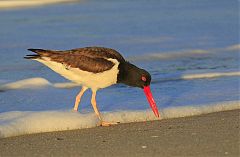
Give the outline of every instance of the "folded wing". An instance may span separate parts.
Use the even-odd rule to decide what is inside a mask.
[[[48,59],[48,60],[60,63],[72,68],[78,68],[81,70],[90,72],[95,73],[100,73],[111,69],[111,68],[116,64],[109,60],[110,59],[115,59],[119,61],[120,62],[124,61],[124,58],[116,51],[112,49],[99,47],[85,47],[87,48],[82,48],[64,51],[42,50],[44,49],[28,49],[31,51],[36,53],[37,54],[28,55],[24,58],[29,59],[40,59],[44,60]]]

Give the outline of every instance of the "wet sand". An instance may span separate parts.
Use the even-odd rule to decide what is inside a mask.
[[[239,114],[240,110],[233,110],[197,116],[173,119],[167,119],[158,121],[135,123],[124,124],[108,127],[99,127],[88,129],[69,131],[44,133],[20,136],[0,139],[0,156],[73,156],[138,156],[162,156],[166,157],[171,156],[209,156],[213,157],[228,156],[234,157],[240,155],[239,148]]]

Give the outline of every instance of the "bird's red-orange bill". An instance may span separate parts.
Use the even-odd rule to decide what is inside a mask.
[[[150,87],[151,86],[144,86],[144,92],[146,96],[151,108],[152,108],[152,110],[157,118],[158,116],[159,118],[159,114],[157,106],[151,92]]]

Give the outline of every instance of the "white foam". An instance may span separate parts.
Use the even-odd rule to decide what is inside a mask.
[[[140,61],[157,60],[167,60],[179,58],[186,57],[197,57],[205,54],[209,54],[210,52],[207,50],[198,49],[195,49],[191,50],[185,50],[170,52],[162,53],[164,52],[158,53],[152,53],[140,56],[129,57],[128,60],[133,61]]]
[[[0,116],[0,137],[5,137],[14,136],[33,133],[46,132],[65,130],[79,129],[83,128],[87,128],[96,126],[97,122],[97,118],[92,113],[90,114],[81,114],[69,111],[43,111],[39,112],[23,111],[15,111],[13,112],[9,112],[1,113]]]
[[[71,111],[42,111],[38,112],[28,111],[17,111],[11,112],[0,113],[0,138],[36,133],[58,131],[69,130],[87,128],[95,127],[100,124],[97,118],[93,113],[87,113],[83,114]],[[208,104],[200,106],[191,106],[175,107],[167,108],[160,110],[161,119],[174,118],[190,116],[205,114],[207,113],[223,111],[236,109],[240,109],[240,101],[230,101],[228,102],[224,102],[212,104]],[[146,110],[142,111],[124,111],[108,112],[102,113],[103,118],[105,121],[126,123],[135,122],[140,122],[144,121],[157,120],[151,110]]]
[[[27,7],[36,6],[40,6],[49,4],[60,3],[66,3],[80,1],[78,0],[23,0],[25,1],[21,0],[2,0],[4,1],[0,1],[0,9],[17,8]]]
[[[163,78],[153,80],[152,83],[161,82],[173,81],[186,80],[203,79],[209,79],[214,78],[227,77],[240,76],[240,72],[238,71],[234,71],[230,72],[217,72],[201,73],[191,73],[181,74],[180,76],[176,75],[172,76],[171,75],[166,77],[161,77]]]
[[[239,52],[240,48],[240,44],[236,44],[230,46],[221,48],[203,49],[189,49],[176,51],[166,52],[159,52],[147,53],[143,55],[133,56],[134,57],[129,57],[128,60],[133,61],[143,61],[160,60],[168,60],[180,58],[191,57],[201,57],[205,55],[210,55],[214,54],[218,55],[220,53],[238,52]]]
[[[238,71],[236,72],[216,72],[208,73],[192,74],[188,74],[181,76],[181,79],[189,80],[190,79],[196,79],[211,78],[220,77],[235,76],[240,76],[240,72]]]
[[[1,85],[0,88],[0,90],[4,90],[2,91],[9,90],[20,89],[37,88],[46,86],[51,85],[51,83],[45,79],[43,78],[28,78],[30,79],[25,79],[14,82],[9,83]]]
[[[79,86],[81,86],[77,84],[72,82],[60,83],[55,83],[53,84],[51,83],[47,80],[43,78],[37,77],[39,78],[30,78],[21,80],[14,82],[9,83],[1,85],[0,86],[0,92],[2,89],[2,91],[18,89],[29,89],[40,88],[48,86],[51,86],[57,88],[71,88]]]
[[[226,48],[226,50],[231,51],[240,51],[240,44],[235,44],[237,45],[233,45]]]
[[[51,84],[53,87],[58,88],[72,88],[80,86],[81,85],[71,82],[67,82],[65,83],[57,83]]]

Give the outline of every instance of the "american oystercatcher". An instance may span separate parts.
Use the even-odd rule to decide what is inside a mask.
[[[141,69],[130,63],[125,60],[120,53],[113,49],[101,47],[84,47],[86,48],[81,48],[63,51],[50,50],[38,49],[27,49],[30,51],[34,52],[35,54],[28,55],[23,58],[35,60],[42,63],[47,66],[54,71],[58,73],[67,79],[79,84],[82,85],[82,89],[76,97],[75,104],[73,110],[77,111],[82,96],[87,89],[91,88],[92,92],[91,103],[95,112],[98,117],[100,121],[102,126],[108,126],[115,123],[104,122],[98,110],[96,100],[96,93],[98,89],[104,88],[112,85],[118,83],[122,83],[130,86],[142,88],[153,111],[156,117],[159,117],[159,113],[155,102],[152,95],[150,88],[151,76],[148,72],[143,69]]]

